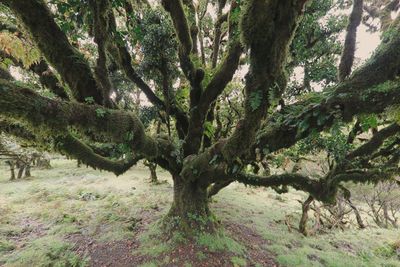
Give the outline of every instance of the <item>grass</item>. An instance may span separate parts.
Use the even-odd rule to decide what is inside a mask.
[[[148,179],[149,175],[147,169],[138,167],[117,178],[111,174],[84,168],[76,168],[75,162],[61,159],[52,161],[53,170],[32,170],[33,178],[15,182],[8,182],[9,173],[6,166],[0,166],[0,265],[12,266],[83,266],[87,261],[75,255],[67,237],[77,233],[90,237],[98,242],[123,240],[133,238],[142,217],[153,221],[165,214],[172,200],[172,192],[171,179],[166,172],[158,172],[160,178],[169,182],[151,186]],[[298,200],[304,200],[306,196],[302,193],[295,191],[279,196],[271,190],[247,188],[237,184],[232,184],[215,197],[212,204],[212,209],[217,218],[223,222],[231,222],[253,228],[267,242],[263,248],[273,252],[278,263],[284,266],[400,266],[398,255],[399,248],[400,232],[394,229],[383,229],[371,227],[364,230],[331,231],[324,234],[305,238],[294,230],[290,232],[283,222],[286,218],[291,218],[292,225],[297,225],[301,208]],[[195,261],[206,261],[208,256],[206,251],[227,251],[232,255],[229,260],[233,266],[246,266],[246,246],[231,238],[227,232],[222,232],[217,235],[199,234],[196,240],[198,246],[206,249],[195,254]],[[178,235],[169,243],[163,243],[156,237],[160,235],[158,224],[152,223],[138,238],[141,244],[135,253],[148,256],[147,263],[141,266],[159,266],[171,259],[167,257],[163,260],[156,257],[168,254],[174,245],[182,240]]]
[[[72,245],[52,236],[40,238],[33,241],[23,250],[16,253],[7,259],[6,264],[8,266],[65,266],[78,267],[86,265],[86,260],[79,257],[72,252],[71,251]]]
[[[382,229],[373,227],[363,230],[352,229],[343,231],[336,230],[323,234],[306,238],[294,230],[290,233],[287,226],[281,221],[288,217],[292,218],[291,223],[296,226],[299,220],[301,207],[298,200],[304,200],[307,196],[295,190],[278,198],[272,190],[245,188],[236,185],[234,190],[225,189],[217,198],[216,206],[220,210],[219,219],[235,221],[247,225],[253,225],[264,238],[270,241],[267,248],[276,254],[277,261],[284,266],[335,266],[339,267],[354,266],[400,266],[399,256],[389,252],[390,257],[386,257],[380,253],[375,253],[383,247],[387,249],[387,244],[394,244],[400,240],[400,232],[395,229]],[[225,203],[236,203],[229,209],[224,209]]]
[[[213,234],[204,233],[200,233],[198,237],[197,238],[197,244],[206,248],[210,251],[212,252],[221,251],[227,251],[231,252],[235,254],[242,255],[244,254],[245,247],[234,240],[221,231],[221,233]]]

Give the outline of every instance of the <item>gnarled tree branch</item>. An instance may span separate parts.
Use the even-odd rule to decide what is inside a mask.
[[[84,59],[83,55],[76,50],[69,42],[66,36],[55,22],[51,13],[45,3],[41,0],[2,0],[0,1],[10,7],[20,19],[31,34],[33,39],[44,56],[47,60],[57,71],[70,88],[76,100],[83,102],[88,98],[93,98],[96,104],[104,105],[105,97],[99,89],[97,85],[87,61]]]

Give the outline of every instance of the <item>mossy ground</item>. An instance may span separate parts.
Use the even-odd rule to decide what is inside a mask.
[[[138,266],[215,266],[218,259],[223,266],[268,266],[264,258],[273,257],[276,262],[285,266],[400,266],[400,261],[393,245],[400,240],[399,230],[372,228],[357,230],[334,231],[311,237],[304,237],[294,229],[290,232],[284,222],[286,218],[291,218],[292,225],[296,228],[300,215],[300,205],[298,200],[304,200],[306,196],[299,192],[293,191],[285,195],[278,195],[271,190],[247,188],[234,183],[215,197],[211,206],[214,213],[225,228],[216,237],[200,233],[192,243],[188,244],[177,234],[168,242],[161,242],[157,236],[161,234],[156,221],[167,212],[172,200],[172,191],[171,180],[167,173],[158,171],[159,179],[169,181],[158,185],[152,185],[149,180],[149,171],[144,167],[136,167],[127,173],[117,178],[111,174],[84,168],[76,168],[76,162],[60,159],[52,161],[53,170],[32,170],[33,179],[8,182],[9,174],[5,165],[0,165],[0,265],[11,266],[95,266],[93,253],[104,253],[111,251],[120,244],[127,251],[126,260],[134,260]],[[124,245],[127,240],[132,240],[132,247]],[[96,247],[105,251],[92,251]],[[101,254],[96,259],[102,259]]]

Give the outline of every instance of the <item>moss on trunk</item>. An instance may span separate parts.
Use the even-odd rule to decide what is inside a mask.
[[[209,206],[209,200],[207,196],[207,188],[200,185],[196,182],[185,181],[175,175],[174,180],[174,194],[172,206],[163,221],[163,225],[166,232],[172,233],[178,231],[182,233],[186,237],[190,238],[201,232],[214,232],[218,227],[215,218],[210,211]]]

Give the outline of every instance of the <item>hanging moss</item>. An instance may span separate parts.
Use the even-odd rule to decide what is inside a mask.
[[[46,4],[41,0],[23,1],[25,0],[7,0],[2,1],[11,8],[29,31],[33,39],[46,59],[57,71],[70,88],[76,100],[83,103],[87,97],[92,97],[97,104],[104,105],[104,99],[101,90],[99,90],[88,63],[81,53],[71,46],[66,36],[55,22],[51,13]]]
[[[83,133],[88,130],[102,135],[114,142],[119,143],[127,143],[135,150],[149,158],[158,156],[158,142],[145,134],[143,125],[137,117],[132,113],[116,110],[109,110],[100,118],[96,110],[100,107],[87,105],[76,103],[70,103],[53,100],[42,97],[38,95],[30,89],[21,87],[6,81],[0,79],[0,113],[11,118],[23,121],[35,129],[41,129],[44,136],[50,136],[54,135],[59,136],[66,132],[68,126],[74,127]],[[126,139],[127,133],[130,133],[132,138]]]

